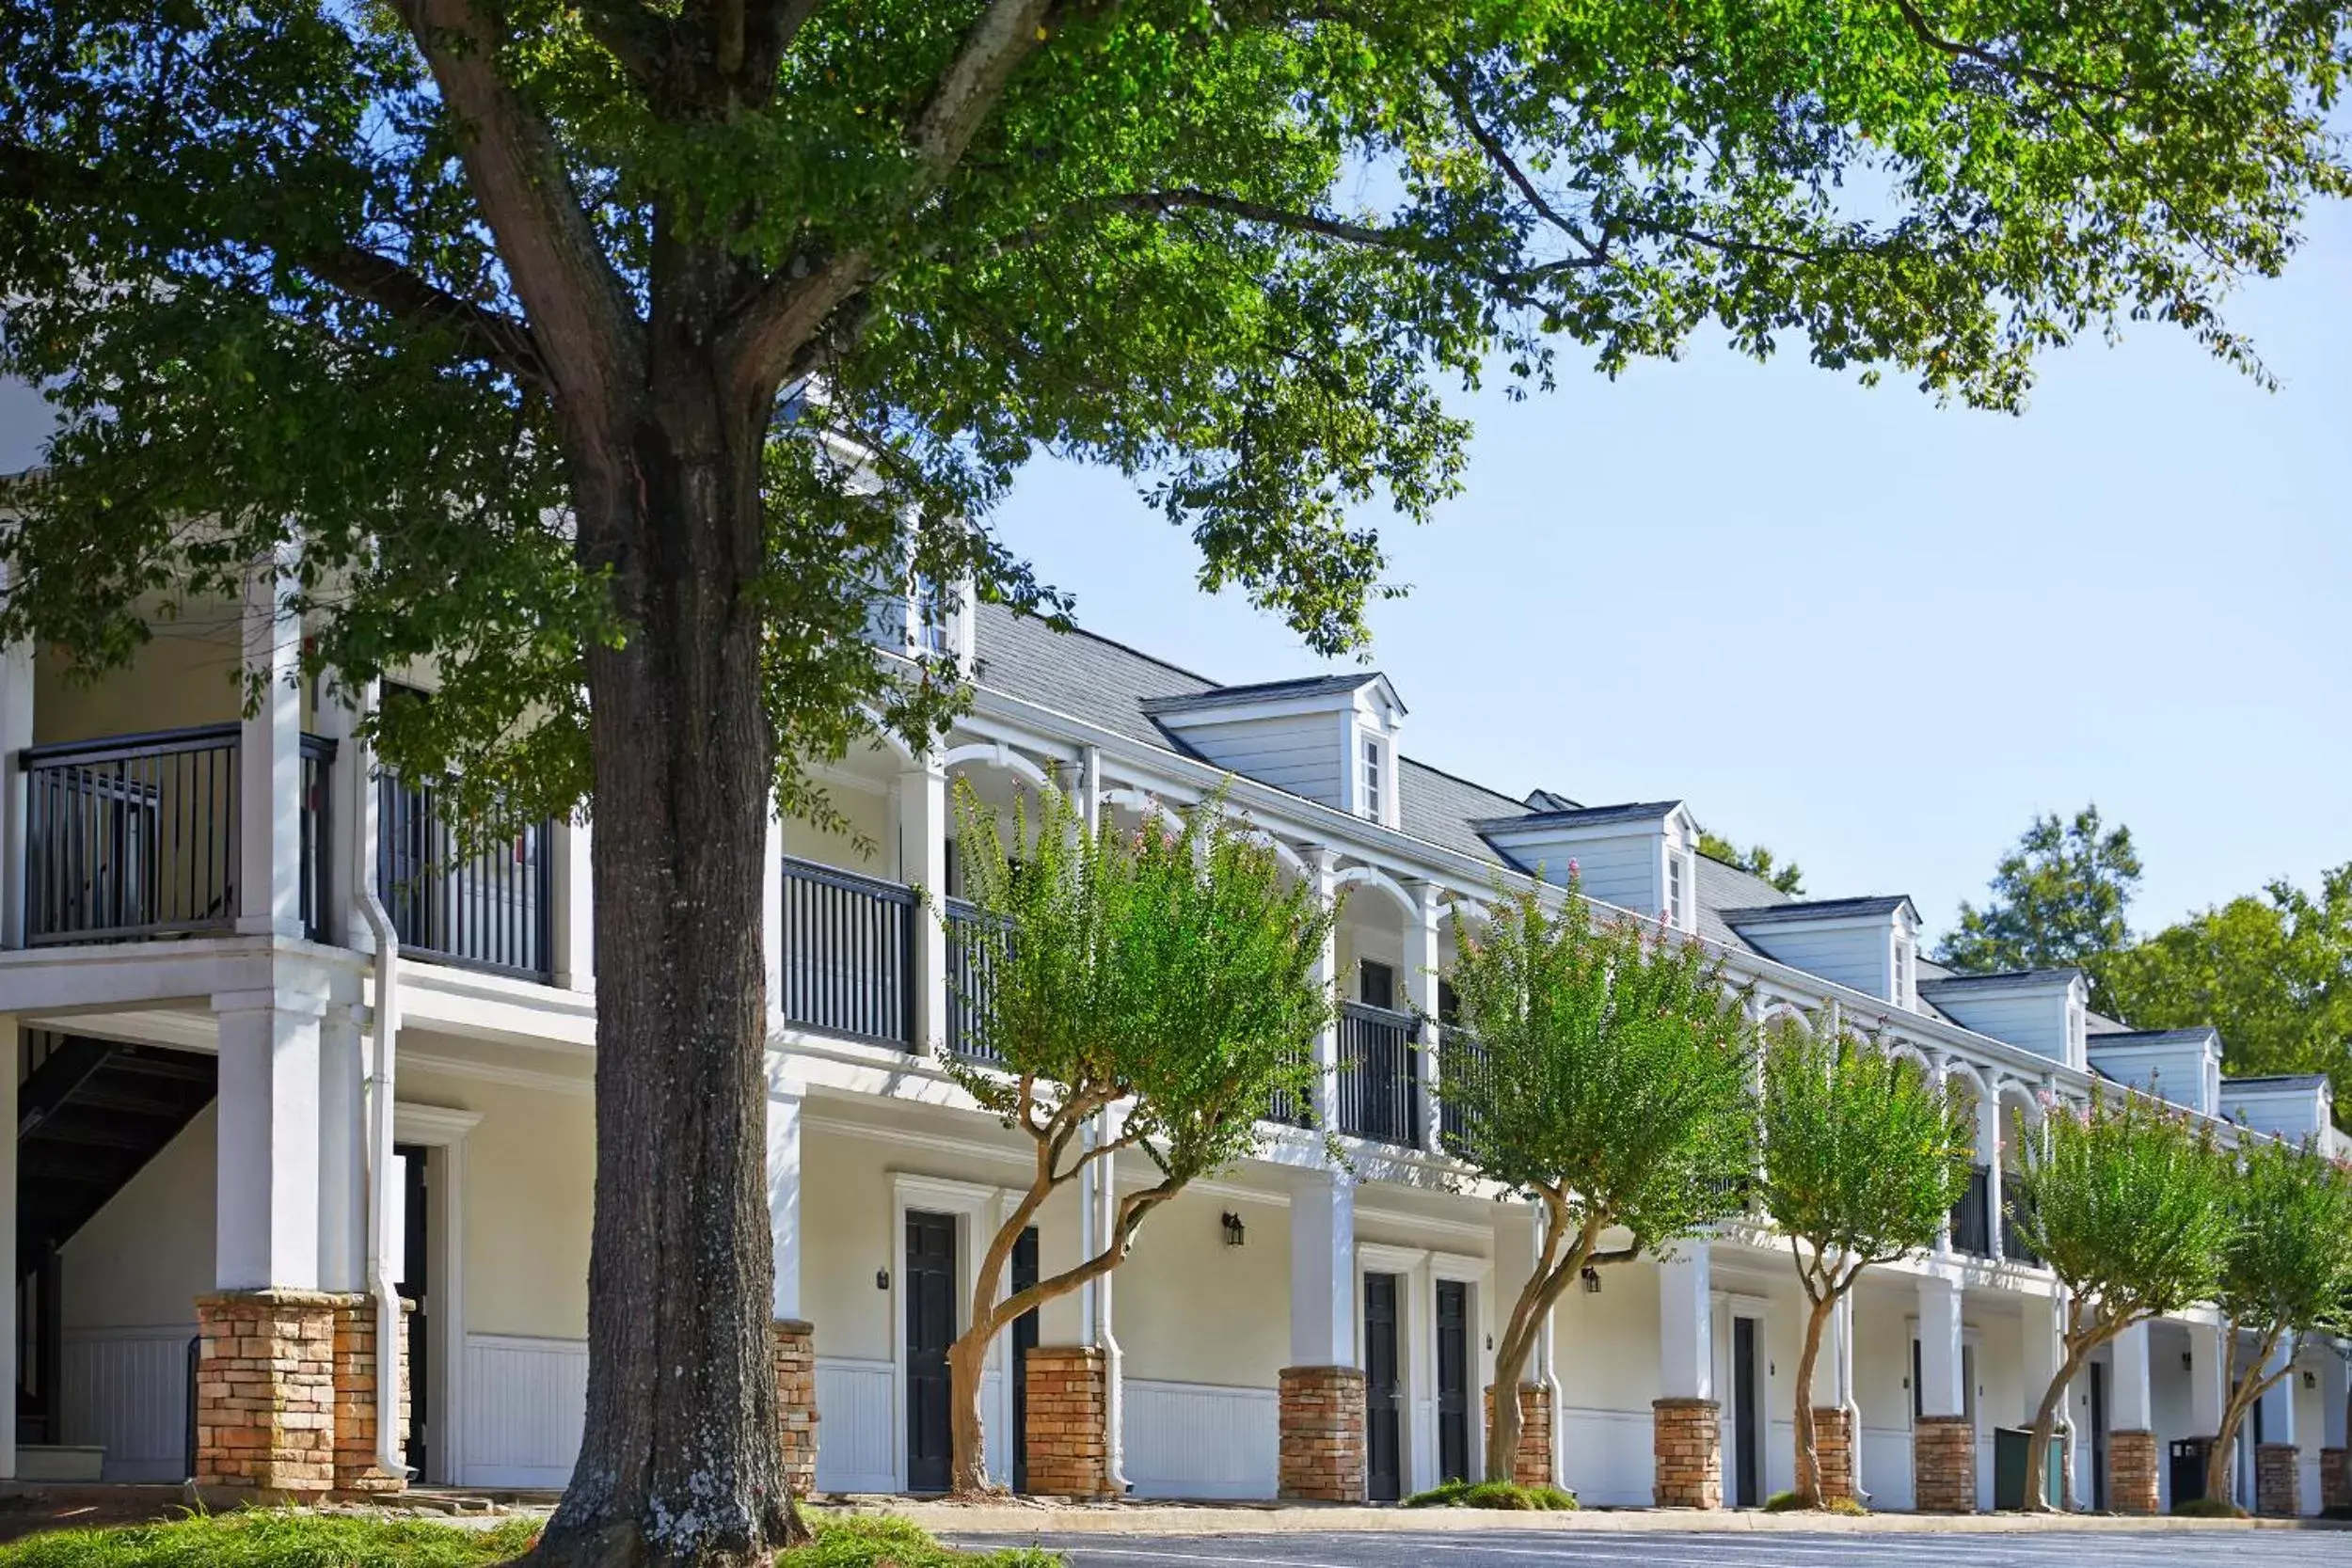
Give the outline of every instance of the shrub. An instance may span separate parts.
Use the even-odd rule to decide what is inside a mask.
[[[1058,1568],[1059,1555],[1034,1547],[1009,1548],[984,1553],[966,1553],[944,1545],[911,1522],[887,1516],[852,1516],[812,1521],[815,1539],[811,1544],[781,1552],[775,1560],[776,1568]]]
[[[1506,1511],[1573,1511],[1580,1505],[1572,1493],[1552,1485],[1527,1485],[1511,1481],[1454,1481],[1405,1499],[1405,1508],[1470,1508]]]
[[[2192,1518],[2243,1519],[2249,1516],[2245,1510],[2225,1498],[2206,1497],[2181,1501],[2173,1505],[2169,1512],[2175,1516]]]
[[[0,1568],[482,1568],[510,1560],[528,1549],[540,1528],[536,1519],[516,1519],[484,1529],[434,1522],[246,1509],[219,1514],[193,1514],[163,1523],[59,1530],[28,1537],[0,1548]]]
[[[1771,1496],[1761,1507],[1764,1513],[1818,1512],[1851,1517],[1867,1516],[1869,1511],[1858,1500],[1851,1497],[1836,1497],[1825,1498],[1817,1506],[1809,1505],[1797,1491],[1781,1491]]]

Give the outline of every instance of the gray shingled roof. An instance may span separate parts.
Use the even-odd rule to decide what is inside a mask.
[[[1175,694],[1141,700],[1141,710],[1152,715],[1200,708],[1328,693],[1350,692],[1384,678],[1378,672],[1367,672],[1358,675],[1340,674],[1236,686],[1226,686],[1197,693]]]
[[[1992,991],[2009,989],[2034,989],[2064,976],[2081,976],[2084,973],[2072,965],[2052,968],[1976,974],[1951,974],[1931,980],[1922,978],[1917,986],[1922,994],[1944,993],[1963,990]]]
[[[2285,1088],[2311,1089],[2328,1085],[2331,1081],[2324,1074],[2280,1074],[2241,1078],[2223,1078],[2221,1085],[2222,1093],[2251,1088]]]
[[[1581,827],[1659,819],[1684,804],[1679,800],[1655,802],[1635,802],[1599,807],[1581,807],[1565,810],[1521,810],[1502,817],[1483,819],[1472,824],[1477,829],[1539,826]]]
[[[2209,1025],[2185,1028],[2153,1030],[2122,1029],[2106,1031],[2090,1037],[2088,1044],[2093,1050],[2113,1046],[2203,1045],[2217,1039],[2217,1031]]]
[[[1721,910],[1722,918],[1730,925],[1778,923],[1847,918],[1869,915],[1890,915],[1912,903],[1907,895],[1873,895],[1830,899],[1788,899],[1778,903]]]

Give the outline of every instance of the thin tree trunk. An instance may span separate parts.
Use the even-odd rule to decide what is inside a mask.
[[[2052,1512],[2045,1494],[2046,1460],[2058,1413],[2074,1381],[2098,1347],[2122,1325],[2114,1329],[2095,1331],[2077,1344],[2070,1343],[2061,1365],[2041,1401],[2029,1439],[2026,1459],[2026,1493],[2022,1507],[2027,1513]],[[2071,1480],[2065,1489],[2065,1495],[2072,1496]]]
[[[798,1528],[780,1466],[771,1321],[772,1258],[765,1196],[763,878],[774,747],[761,686],[759,612],[747,588],[763,566],[764,527],[756,476],[764,422],[755,410],[724,411],[683,348],[664,393],[658,332],[654,384],[620,451],[574,470],[617,472],[625,483],[579,482],[575,494],[583,562],[612,572],[616,610],[629,630],[622,646],[592,646],[587,657],[596,812],[612,830],[596,835],[593,871],[596,952],[596,1190],[588,1290],[589,1360],[583,1435],[572,1481],[535,1554],[541,1561],[628,1568],[761,1562]]]
[[[1597,1232],[1589,1226],[1572,1242],[1565,1258],[1554,1258],[1560,1242],[1558,1229],[1548,1227],[1541,1255],[1518,1296],[1498,1348],[1493,1377],[1484,1467],[1486,1481],[1509,1482],[1516,1479],[1516,1460],[1523,1428],[1518,1394],[1534,1344],[1565,1280],[1578,1275],[1592,1251]]]
[[[2259,1399],[2283,1376],[2284,1370],[2265,1376],[2264,1370],[2275,1352],[2282,1331],[2282,1326],[2275,1324],[2265,1334],[2245,1374],[2230,1379],[2229,1393],[2206,1464],[2205,1494],[2208,1498],[2231,1502],[2232,1447],[2246,1416]],[[2234,1359],[2228,1348],[2232,1334],[2227,1332],[2222,1336],[2225,1357]]]
[[[1836,1297],[1826,1296],[1811,1301],[1795,1376],[1794,1400],[1796,1478],[1795,1489],[1800,1506],[1810,1509],[1823,1506],[1821,1473],[1818,1444],[1818,1429],[1811,1394],[1824,1328],[1836,1306]]]

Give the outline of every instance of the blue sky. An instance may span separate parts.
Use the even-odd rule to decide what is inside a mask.
[[[2133,918],[2144,929],[2282,876],[2307,884],[2352,853],[2352,209],[2323,211],[2288,277],[2247,288],[2229,311],[2284,384],[2271,394],[2156,323],[2050,356],[2024,417],[1942,407],[1903,383],[1866,388],[1790,356],[1761,366],[1708,346],[1612,381],[1570,371],[1558,392],[1514,405],[1492,392],[1460,403],[1479,425],[1467,489],[1427,528],[1384,530],[1403,599],[1375,607],[1373,658],[1409,705],[1406,753],[1514,794],[1546,785],[1590,803],[1681,797],[1709,828],[1798,860],[1812,894],[1909,893],[1940,934],[2034,814],[2091,802],[2133,830],[2148,869]],[[1320,667],[1287,629],[1237,596],[1198,594],[1190,542],[1150,513],[1116,475],[1051,464],[1027,475],[995,521],[1049,580],[1076,593],[1081,624],[1223,681],[1271,679]]]

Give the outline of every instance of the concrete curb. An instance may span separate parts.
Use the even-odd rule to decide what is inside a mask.
[[[936,1534],[958,1537],[1136,1536],[1230,1536],[1302,1533],[1415,1534],[1494,1531],[1593,1534],[1774,1534],[1935,1535],[2106,1534],[2263,1529],[2341,1530],[2343,1524],[2313,1519],[2226,1520],[2072,1514],[1935,1515],[1895,1513],[1862,1516],[1686,1510],[1597,1510],[1552,1513],[1448,1509],[1416,1510],[1345,1506],[1160,1505],[1014,1502],[966,1505],[878,1497],[817,1507],[824,1514],[889,1514],[907,1519]]]

